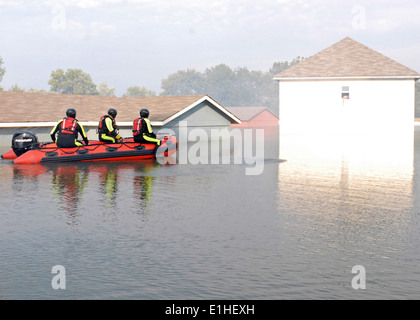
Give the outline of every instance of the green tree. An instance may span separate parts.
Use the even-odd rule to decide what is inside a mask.
[[[162,80],[162,89],[165,89],[160,95],[180,95],[207,94],[226,107],[233,106],[267,106],[277,114],[279,100],[278,87],[278,83],[272,79],[274,75],[304,60],[301,56],[289,61],[274,63],[272,67],[269,71],[251,71],[244,67],[239,67],[233,70],[225,64],[220,64],[206,70],[202,73],[189,69],[185,71],[179,71],[171,75],[166,79]]]
[[[1,82],[6,71],[6,70],[3,66],[4,62],[1,56],[0,57],[0,82]]]
[[[98,92],[96,86],[93,82],[90,75],[84,72],[80,69],[68,69],[65,73],[62,69],[58,69],[51,73],[51,77],[48,83],[51,87],[49,91],[64,94],[91,95],[98,95]]]
[[[275,75],[286,70],[287,69],[305,60],[305,58],[299,56],[295,58],[290,62],[286,61],[280,62],[275,62],[269,72],[273,75]]]
[[[163,79],[162,82],[161,87],[164,91],[159,95],[164,96],[192,95],[202,94],[206,94],[204,75],[197,71],[193,69],[188,69],[185,71],[181,70],[173,74],[169,75],[167,79]]]
[[[128,88],[125,94],[123,94],[123,97],[141,97],[156,96],[156,94],[154,91],[150,90],[143,86],[143,87],[136,86],[132,86]]]
[[[264,73],[260,71],[251,71],[246,68],[238,68],[234,70],[235,76],[233,86],[231,92],[230,101],[229,105],[243,106],[258,105],[265,105],[261,99],[264,89],[265,91]]]
[[[97,85],[97,90],[99,95],[102,96],[115,96],[115,88],[113,87],[110,88],[107,83],[106,81],[102,82]]]
[[[13,85],[12,85],[10,89],[7,91],[14,92],[25,92],[25,89],[20,87],[16,84],[15,84]]]
[[[206,84],[207,94],[209,95],[221,103],[222,105],[231,106],[234,102],[233,96],[234,96],[235,73],[230,67],[225,64],[220,64],[214,67],[206,69],[204,73]],[[235,93],[240,95],[240,92]]]
[[[44,89],[37,89],[31,88],[26,92],[31,93],[48,93],[48,91]]]
[[[6,71],[6,70],[3,66],[4,61],[3,60],[1,56],[0,57],[0,82],[1,82]],[[3,89],[0,85],[0,91],[3,91]]]

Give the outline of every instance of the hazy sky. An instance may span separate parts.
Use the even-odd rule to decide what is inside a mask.
[[[116,88],[116,95],[121,96],[129,86],[143,86],[160,93],[161,80],[178,70],[193,69],[200,71],[224,62],[232,68],[245,67],[251,70],[268,71],[274,62],[291,60],[297,56],[310,56],[348,36],[415,70],[420,72],[420,0],[375,0],[365,1],[307,0],[219,0],[213,1],[205,0],[102,0],[0,0],[0,53],[7,71],[0,85],[7,90],[15,83],[26,89],[32,88],[49,90],[48,80],[52,71],[57,69],[78,68],[90,74],[96,84],[107,80],[108,85]]]

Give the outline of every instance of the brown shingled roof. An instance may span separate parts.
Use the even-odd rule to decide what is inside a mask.
[[[144,108],[150,109],[150,121],[163,121],[174,115],[184,109],[206,96],[205,95],[185,96],[165,96],[143,97],[134,97],[126,98],[88,95],[71,95],[47,93],[30,93],[0,92],[0,123],[43,122],[55,122],[61,119],[65,116],[65,111],[69,108],[75,108],[77,111],[77,117],[79,121],[86,122],[99,121],[100,117],[105,114],[109,108],[114,108],[118,110],[117,122],[131,122],[139,116],[139,109]]]
[[[411,77],[415,78],[420,77],[420,74],[377,52],[348,37],[314,55],[275,76],[274,79],[315,78],[366,77]]]

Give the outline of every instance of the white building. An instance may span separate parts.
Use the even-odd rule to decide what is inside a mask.
[[[296,133],[300,134],[305,133],[315,134],[320,133],[373,133],[413,131],[415,112],[415,81],[420,78],[420,74],[373,50],[347,37],[339,42],[312,56],[294,66],[275,76],[274,79],[279,81],[279,106],[280,134]]]

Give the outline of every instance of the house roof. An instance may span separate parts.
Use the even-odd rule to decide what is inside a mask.
[[[163,125],[181,115],[204,101],[210,102],[213,106],[219,110],[234,123],[240,123],[240,120],[207,95],[177,96],[131,97],[127,98],[87,95],[71,95],[47,93],[30,93],[0,92],[0,106],[1,114],[0,123],[23,123],[30,122],[41,123],[56,122],[65,116],[65,111],[69,108],[75,108],[77,112],[77,119],[81,122],[93,122],[97,123],[102,115],[106,114],[109,108],[114,108],[118,111],[117,120],[118,123],[131,122],[139,116],[139,110],[143,108],[149,109],[150,113],[149,119],[157,125]]]
[[[242,121],[244,121],[248,122],[263,112],[266,111],[270,112],[274,116],[278,118],[278,116],[268,108],[264,106],[248,106],[246,107],[226,107],[226,109],[236,116]]]
[[[409,68],[350,38],[347,37],[337,43],[308,58],[294,66],[278,74],[273,78],[276,80],[290,80],[322,78],[416,78],[420,78],[420,74]]]

